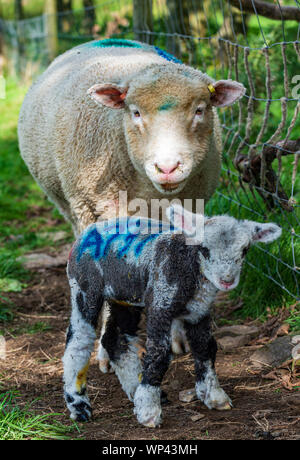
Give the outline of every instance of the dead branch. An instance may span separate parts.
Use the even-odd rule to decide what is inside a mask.
[[[255,155],[250,159],[247,155],[239,154],[234,160],[234,165],[241,175],[241,179],[245,182],[255,186],[258,192],[267,204],[270,209],[274,208],[275,204],[274,200],[275,196],[282,207],[289,212],[293,211],[293,202],[289,199],[282,186],[275,172],[272,167],[272,162],[278,157],[278,150],[280,156],[292,155],[299,155],[300,147],[300,138],[297,140],[279,141],[275,146],[266,145],[264,146],[261,154]],[[262,158],[264,162],[266,170],[264,187],[261,187],[261,176]]]
[[[254,5],[258,15],[264,16],[271,19],[278,20],[294,20],[300,23],[300,9],[296,7],[290,6],[280,6],[270,3],[258,0],[229,0],[231,4],[239,9],[242,7],[243,11],[255,14]]]

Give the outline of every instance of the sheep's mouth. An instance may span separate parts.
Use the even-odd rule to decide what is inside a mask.
[[[182,182],[170,183],[158,184],[166,191],[173,191],[177,189],[182,183],[184,181],[180,181]]]
[[[161,183],[152,180],[152,183],[157,190],[162,194],[167,194],[172,195],[179,192],[180,191],[184,188],[186,182],[185,180],[178,182],[169,182]]]

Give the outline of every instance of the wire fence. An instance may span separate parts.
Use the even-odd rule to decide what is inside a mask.
[[[296,0],[284,8],[277,0],[270,5],[272,13],[260,9],[262,2],[254,0],[180,0],[142,0],[140,12],[134,11],[132,0],[112,0],[100,2],[99,6],[57,14],[58,53],[92,39],[118,37],[141,40],[167,50],[185,63],[200,69],[216,79],[232,78],[243,83],[247,89],[245,96],[235,106],[220,110],[224,139],[223,162],[221,182],[214,199],[208,202],[206,213],[226,212],[237,217],[278,222],[283,228],[283,237],[270,248],[257,246],[253,258],[246,260],[249,266],[274,282],[274,287],[297,300],[300,296],[299,263],[296,256],[300,254],[299,200],[299,176],[297,172],[300,150],[300,126],[299,121],[300,99],[300,40],[300,3]],[[4,40],[4,50],[12,70],[19,74],[31,76],[40,73],[49,61],[49,32],[47,16],[43,16],[21,21],[0,21],[0,27]]]

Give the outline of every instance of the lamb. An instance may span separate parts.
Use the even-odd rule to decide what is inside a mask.
[[[225,215],[204,218],[199,214],[193,214],[178,204],[173,204],[166,211],[171,224],[135,217],[129,217],[97,223],[88,227],[75,243],[69,259],[67,270],[71,289],[72,311],[63,360],[64,366],[64,394],[66,403],[73,419],[86,422],[91,416],[91,407],[86,391],[86,377],[90,355],[94,345],[97,322],[104,300],[110,304],[110,315],[102,341],[114,370],[124,391],[134,404],[134,412],[139,422],[148,427],[157,427],[161,422],[161,383],[171,358],[171,327],[174,320],[182,320],[195,362],[196,388],[197,397],[210,409],[226,410],[231,408],[232,402],[220,385],[214,368],[217,346],[210,329],[210,309],[218,290],[228,291],[238,286],[243,260],[252,243],[258,242],[269,243],[281,235],[281,228],[272,223],[261,223],[244,220],[240,221]],[[138,326],[143,306],[147,311],[147,330],[146,353],[142,361],[139,354]],[[194,230],[202,226],[204,221],[204,236]]]
[[[244,85],[231,80],[215,81],[204,73],[182,64],[177,59],[156,47],[129,40],[107,39],[89,42],[71,49],[57,58],[34,84],[26,96],[20,112],[18,132],[21,155],[35,179],[64,216],[72,224],[75,235],[80,234],[87,226],[100,218],[105,219],[114,217],[114,213],[132,214],[129,209],[120,209],[119,191],[127,191],[129,203],[138,196],[147,201],[171,196],[181,199],[209,199],[217,187],[220,173],[222,148],[221,129],[216,108],[231,105],[245,94]],[[99,355],[101,371],[107,371],[107,352],[100,347]],[[180,345],[174,340],[174,350],[180,351]]]

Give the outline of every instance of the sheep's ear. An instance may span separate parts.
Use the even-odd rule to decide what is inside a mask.
[[[127,94],[128,88],[124,88],[110,83],[106,83],[104,84],[97,84],[92,86],[87,92],[88,95],[97,102],[103,105],[111,108],[118,109],[125,107],[125,99]]]
[[[247,225],[250,227],[252,235],[252,241],[254,242],[258,242],[269,243],[275,240],[281,236],[282,230],[279,226],[273,223],[260,223],[251,221],[247,221]]]
[[[211,101],[212,105],[219,107],[223,107],[231,105],[241,98],[245,93],[245,87],[241,83],[231,80],[220,80],[207,86],[211,94]]]

